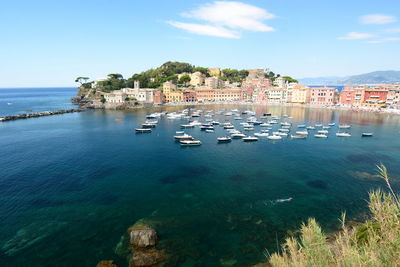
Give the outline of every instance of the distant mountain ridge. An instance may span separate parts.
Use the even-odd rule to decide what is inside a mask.
[[[299,79],[299,83],[310,85],[348,85],[371,84],[387,84],[400,83],[400,71],[377,71],[368,73],[344,77],[327,77],[307,78]]]

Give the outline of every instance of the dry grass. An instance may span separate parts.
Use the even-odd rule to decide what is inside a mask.
[[[378,168],[380,176],[386,183],[390,193],[385,193],[380,190],[369,193],[369,208],[372,214],[371,219],[363,224],[356,227],[349,228],[345,224],[345,215],[342,216],[342,231],[338,234],[333,242],[327,242],[327,235],[322,232],[321,228],[314,219],[309,219],[308,222],[301,226],[301,234],[299,239],[293,238],[288,238],[282,248],[282,252],[271,255],[269,263],[273,266],[297,266],[295,267],[321,266],[400,266],[400,209],[399,196],[395,194],[390,184],[390,180],[386,168],[381,164]]]

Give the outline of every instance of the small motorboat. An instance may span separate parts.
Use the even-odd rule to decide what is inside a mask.
[[[260,127],[267,127],[272,126],[268,123],[264,123],[260,124]]]
[[[254,136],[261,137],[268,137],[269,135],[269,134],[265,132],[260,132],[262,133],[254,133]]]
[[[306,128],[306,125],[302,124],[300,125],[298,125],[297,128]]]
[[[179,126],[182,128],[193,128],[196,126],[193,124],[183,124]]]
[[[291,126],[291,123],[285,122],[281,122],[281,125],[284,126]]]
[[[212,129],[206,129],[205,132],[208,133],[214,133],[214,130]]]
[[[245,127],[244,130],[247,131],[252,131],[255,129],[252,127]]]
[[[314,137],[319,138],[327,138],[329,137],[325,134],[315,134]]]
[[[335,123],[330,123],[327,125],[331,126],[335,126]]]
[[[280,140],[283,138],[281,136],[277,135],[271,135],[267,137],[269,140]]]
[[[226,125],[222,128],[227,129],[234,129],[234,125]]]
[[[345,124],[341,124],[343,125],[339,125],[339,129],[347,129],[351,128],[351,125]]]
[[[267,129],[265,130],[261,130],[262,133],[268,133],[270,131]]]
[[[315,127],[322,127],[322,124],[315,124]]]
[[[296,134],[299,135],[308,135],[308,131],[296,131]]]
[[[240,139],[246,137],[246,135],[241,133],[235,133],[231,135],[231,138],[236,139]]]
[[[280,132],[279,132],[275,135],[283,136],[287,137],[288,135],[288,133]]]
[[[291,130],[284,128],[282,128],[277,130],[280,132],[288,132]]]
[[[218,138],[217,139],[218,143],[228,143],[232,141],[232,138],[228,137],[220,137]]]
[[[151,133],[152,131],[152,129],[148,128],[136,128],[135,131],[137,133]]]
[[[307,135],[297,134],[295,135],[291,135],[291,138],[294,139],[303,139],[307,138]]]
[[[336,133],[336,136],[339,137],[351,137],[351,134],[350,133],[340,132],[341,133]]]
[[[322,129],[330,129],[332,127],[330,126],[323,126]]]
[[[152,123],[143,123],[142,126],[142,128],[155,128],[156,126],[156,124]]]
[[[174,136],[174,139],[179,140],[192,140],[194,139],[191,135],[185,134],[181,135]]]
[[[314,130],[317,129],[313,126],[309,126],[307,127],[306,128],[306,129],[310,130]]]
[[[369,132],[364,132],[363,134],[362,132],[362,137],[372,137],[373,135],[373,133]]]
[[[176,134],[184,134],[184,131],[176,131]]]
[[[211,124],[214,125],[218,125],[221,123],[217,121],[211,121]]]
[[[327,130],[320,130],[319,129],[318,134],[327,134],[330,132]]]
[[[243,140],[245,142],[251,142],[258,141],[258,138],[253,136],[246,136],[248,137],[244,137]]]
[[[198,146],[202,144],[201,141],[197,140],[183,140],[181,141],[180,142],[181,146]]]

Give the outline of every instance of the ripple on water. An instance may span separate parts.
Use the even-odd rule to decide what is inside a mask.
[[[197,178],[208,174],[212,171],[209,167],[201,165],[197,165],[199,166],[184,166],[177,169],[177,173],[173,174],[170,174],[165,176],[160,179],[160,182],[164,184],[172,184],[177,183],[183,180],[187,180],[193,178]]]

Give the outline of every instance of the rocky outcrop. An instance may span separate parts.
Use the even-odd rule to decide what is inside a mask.
[[[164,252],[156,248],[158,238],[155,230],[144,224],[139,222],[134,225],[128,229],[128,231],[130,238],[131,256],[129,262],[129,267],[142,266],[152,266],[157,264],[161,262],[165,257]]]
[[[131,245],[137,248],[141,248],[152,247],[156,245],[157,240],[157,236],[156,231],[144,225],[137,225],[132,228],[130,232],[130,241]]]
[[[101,261],[95,266],[98,267],[117,267],[116,263],[115,265],[114,262],[111,260],[103,260],[105,261]]]

